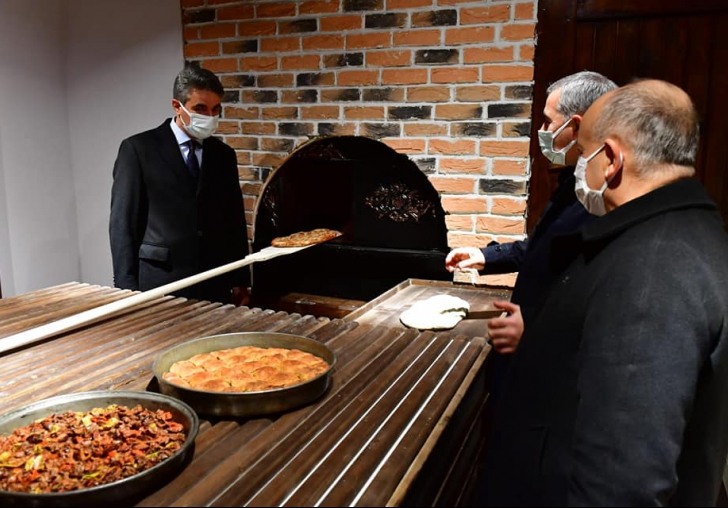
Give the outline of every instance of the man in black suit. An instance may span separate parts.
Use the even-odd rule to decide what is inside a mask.
[[[233,149],[212,135],[217,127],[224,89],[216,74],[188,62],[174,80],[172,104],[175,116],[167,119],[158,127],[132,136],[122,141],[114,167],[109,230],[115,287],[145,291],[240,259],[248,255],[248,242],[242,195],[239,184],[236,155]],[[248,303],[249,269],[245,267],[207,280],[176,292],[176,296],[240,305]]]
[[[699,137],[697,112],[686,92],[664,81],[649,80],[626,85],[597,99],[583,117],[577,143],[576,196],[595,219],[578,232],[554,240],[550,255],[553,268],[561,274],[528,326],[513,357],[493,423],[484,475],[484,504],[491,506],[715,506],[728,446],[728,240],[718,208],[694,176]]]

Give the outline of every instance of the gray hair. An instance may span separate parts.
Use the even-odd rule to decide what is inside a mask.
[[[210,91],[222,97],[224,94],[224,89],[220,81],[216,75],[209,70],[201,68],[197,62],[185,62],[184,68],[179,73],[174,80],[173,93],[173,98],[184,104],[188,101],[193,89]]]
[[[547,90],[548,95],[555,91],[561,89],[561,95],[556,110],[567,119],[575,115],[583,115],[595,100],[604,94],[617,88],[617,86],[613,81],[599,73],[590,71],[583,71],[562,78],[550,85]]]
[[[614,136],[633,151],[636,173],[646,177],[646,171],[659,166],[663,168],[667,165],[683,166],[677,171],[687,176],[693,176],[699,141],[699,119],[693,103],[688,94],[675,85],[660,80],[644,80],[632,83],[619,89],[606,99],[602,110],[593,127],[593,136],[600,141]]]

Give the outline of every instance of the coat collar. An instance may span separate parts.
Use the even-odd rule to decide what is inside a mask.
[[[701,182],[694,178],[686,178],[666,185],[635,199],[630,201],[593,221],[582,230],[581,234],[583,242],[597,242],[616,235],[629,228],[650,218],[663,213],[675,210],[693,208],[717,209],[717,205],[707,195]]]

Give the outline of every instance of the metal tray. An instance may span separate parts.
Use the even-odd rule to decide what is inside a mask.
[[[123,502],[142,495],[161,486],[185,467],[193,452],[195,439],[199,430],[199,419],[193,410],[186,404],[174,398],[162,394],[138,391],[91,391],[58,396],[32,403],[12,411],[0,417],[0,434],[7,435],[17,428],[24,426],[55,413],[74,411],[84,412],[94,408],[115,404],[130,407],[138,405],[150,410],[162,409],[171,413],[174,420],[184,426],[187,437],[181,448],[173,455],[166,460],[142,472],[118,481],[94,487],[59,493],[34,494],[0,491],[0,505],[5,506],[35,506],[39,507],[60,506],[102,506]]]
[[[284,412],[307,404],[323,395],[328,388],[330,377],[336,358],[334,353],[325,345],[313,339],[292,334],[265,332],[241,332],[204,337],[180,344],[164,352],[154,360],[153,371],[162,393],[178,398],[186,402],[195,409],[198,413],[220,417],[250,417]],[[269,390],[252,392],[218,392],[192,389],[179,386],[166,381],[163,376],[175,362],[188,359],[194,355],[214,351],[233,348],[241,346],[274,347],[281,348],[296,349],[316,355],[325,360],[330,365],[326,371],[313,379],[293,386]]]

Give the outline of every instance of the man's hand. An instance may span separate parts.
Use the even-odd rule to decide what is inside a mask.
[[[490,319],[487,325],[491,346],[498,352],[502,354],[512,354],[516,349],[519,343],[524,330],[523,318],[520,310],[520,306],[509,301],[497,301],[492,303],[496,308],[501,309],[509,313],[509,315]]]
[[[236,307],[249,305],[250,301],[250,294],[248,288],[244,287],[233,287],[231,292],[232,294],[232,302]]]
[[[446,269],[450,272],[457,270],[471,269],[482,270],[485,266],[485,259],[483,253],[480,249],[473,247],[462,247],[453,249],[447,256],[445,261]]]

